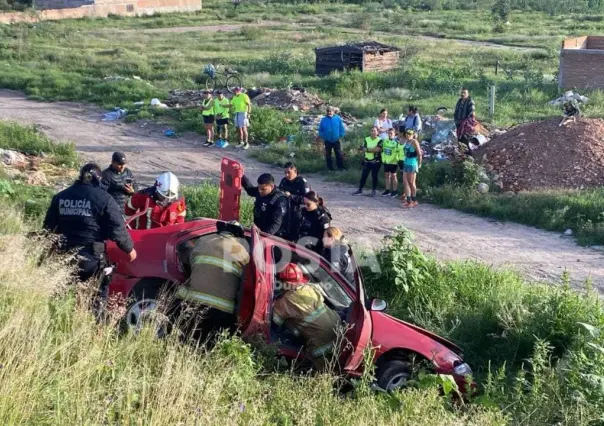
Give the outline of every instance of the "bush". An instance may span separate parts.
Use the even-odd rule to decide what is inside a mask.
[[[78,164],[78,157],[73,143],[57,143],[38,131],[35,126],[24,126],[11,122],[0,122],[0,148],[9,149],[33,155],[41,155],[43,154],[52,155],[54,163],[58,165],[75,166]]]
[[[218,218],[219,194],[218,186],[210,183],[202,183],[202,184],[190,186],[184,186],[182,192],[186,200],[187,206],[187,220],[200,217],[211,218]],[[241,199],[240,222],[249,227],[253,222],[253,201],[247,197]]]

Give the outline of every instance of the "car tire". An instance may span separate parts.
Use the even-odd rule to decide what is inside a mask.
[[[161,304],[159,298],[166,298],[164,281],[147,280],[143,280],[137,284],[131,295],[121,326],[122,332],[130,332],[136,334],[140,332],[146,321],[154,321],[156,328],[156,334],[159,339],[167,336],[171,330],[171,324],[168,315],[163,312],[158,312],[158,308]]]
[[[384,364],[378,367],[376,374],[376,380],[378,387],[386,391],[392,391],[406,386],[412,377],[412,366],[408,361],[398,360],[391,360],[384,363]]]

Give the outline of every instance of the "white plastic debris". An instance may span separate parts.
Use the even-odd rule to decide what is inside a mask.
[[[577,101],[581,103],[587,103],[589,99],[586,97],[572,91],[567,91],[560,97],[549,102],[552,105],[562,105],[567,102],[572,101]]]
[[[571,236],[573,235],[573,231],[571,229],[567,229],[564,233],[565,236]]]

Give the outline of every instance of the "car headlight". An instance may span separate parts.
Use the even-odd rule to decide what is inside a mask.
[[[470,367],[467,363],[461,363],[457,365],[456,365],[453,370],[456,375],[464,376],[471,375],[472,371]]]

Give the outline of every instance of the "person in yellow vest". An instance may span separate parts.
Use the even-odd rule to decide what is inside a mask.
[[[223,91],[218,91],[218,97],[214,101],[214,110],[216,121],[216,127],[217,125],[216,134],[220,148],[225,148],[229,145],[228,140],[228,124],[229,118],[230,102],[224,95]]]
[[[207,331],[223,328],[234,330],[236,323],[236,299],[239,292],[245,268],[250,260],[246,242],[243,238],[243,228],[237,223],[217,222],[218,233],[204,236],[197,239],[190,251],[189,260],[191,267],[190,279],[176,289],[176,299],[203,307],[202,317],[203,321],[199,321],[199,326]]]
[[[205,97],[202,101],[202,105],[201,108],[204,124],[206,131],[206,141],[204,144],[205,147],[210,147],[214,145],[214,123],[215,119],[214,106],[214,101],[212,93],[213,92],[207,91],[205,93]]]
[[[388,138],[383,141],[382,151],[381,155],[384,166],[385,180],[385,190],[382,194],[382,196],[396,198],[398,195],[398,183],[397,174],[398,162],[400,161],[402,153],[402,145],[400,145],[396,135],[396,131],[394,128],[390,128],[387,133]]]
[[[294,333],[294,335],[302,337],[307,352],[317,370],[322,371],[326,369],[328,357],[333,354],[337,340],[337,330],[341,323],[340,315],[325,305],[322,289],[317,285],[311,284],[298,265],[293,263],[288,263],[277,275],[278,283],[281,287],[282,293],[275,301],[273,307],[273,322],[280,327],[285,327]]]
[[[371,196],[375,196],[378,182],[378,174],[381,167],[381,155],[383,143],[379,136],[379,129],[374,126],[371,130],[371,136],[365,138],[362,146],[359,150],[363,153],[363,157],[362,166],[363,166],[359,189],[351,195],[355,195],[354,196],[363,194],[363,189],[370,173],[372,177],[372,191]]]
[[[248,130],[249,124],[249,119],[251,112],[251,102],[249,96],[242,92],[242,88],[237,86],[234,90],[234,95],[230,103],[233,114],[235,127],[238,129],[239,137],[239,143],[236,147],[246,150],[249,148],[248,138],[249,138]]]

